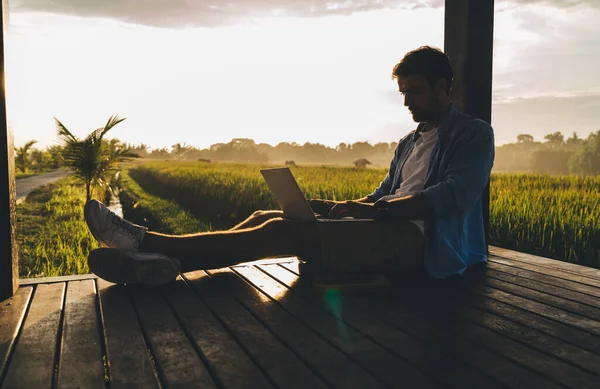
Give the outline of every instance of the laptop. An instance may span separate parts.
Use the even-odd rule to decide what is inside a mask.
[[[313,210],[304,196],[298,184],[289,168],[279,168],[261,169],[260,172],[274,195],[286,218],[294,220],[326,222],[370,221],[374,219],[358,219],[351,217],[345,217],[340,219],[322,218],[317,218]]]

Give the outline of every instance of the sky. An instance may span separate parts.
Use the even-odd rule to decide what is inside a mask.
[[[226,3],[214,0],[10,0],[10,30],[6,39],[8,115],[17,147],[34,138],[41,149],[57,143],[54,116],[80,137],[103,125],[113,113],[128,118],[108,134],[123,141],[158,148],[184,142],[200,148],[242,137],[275,145],[281,141],[322,143],[333,147],[341,142],[368,141],[372,143],[396,141],[415,128],[390,72],[405,53],[424,44],[443,48],[444,14],[442,0],[230,0]],[[558,130],[569,136],[574,130],[582,137],[600,129],[600,17],[600,0],[496,0],[492,124],[498,145],[514,141],[519,133],[530,133],[539,141],[547,134]]]

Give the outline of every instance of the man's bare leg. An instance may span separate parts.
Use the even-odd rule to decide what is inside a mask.
[[[308,261],[320,255],[320,244],[317,223],[292,221],[281,218],[271,218],[256,227],[233,230],[210,232],[180,236],[166,235],[153,232],[147,232],[141,245],[140,251],[159,253],[176,258],[180,261],[183,272],[219,268],[260,259],[279,257],[288,255],[297,256]]]
[[[266,211],[256,211],[246,219],[235,226],[228,231],[232,231],[244,229],[251,228],[258,226],[269,220],[276,218],[283,218],[283,211],[279,210],[268,210]]]

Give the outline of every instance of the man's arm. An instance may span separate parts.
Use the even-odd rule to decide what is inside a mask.
[[[383,209],[388,218],[400,220],[401,219],[413,219],[422,220],[430,218],[434,216],[434,210],[425,197],[422,192],[418,194],[395,198],[387,201],[379,201],[374,204],[375,208],[379,209]]]
[[[455,214],[465,213],[470,209],[480,196],[489,180],[494,158],[494,137],[492,127],[481,121],[476,121],[470,125],[474,127],[468,133],[464,134],[464,139],[452,156],[445,173],[444,179],[437,184],[427,188],[422,193],[424,199],[429,205],[433,212],[433,217],[440,218]]]

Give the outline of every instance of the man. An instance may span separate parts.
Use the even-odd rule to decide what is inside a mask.
[[[94,199],[87,203],[85,211],[86,220],[92,233],[106,248],[93,251],[88,260],[90,269],[99,276],[113,282],[159,284],[171,281],[180,273],[200,269],[219,268],[253,260],[288,255],[295,255],[322,270],[335,271],[395,271],[423,265],[431,277],[442,278],[461,273],[469,266],[487,260],[481,195],[489,179],[494,157],[493,130],[487,123],[459,112],[449,98],[454,73],[447,56],[440,50],[425,46],[408,53],[394,68],[392,74],[414,120],[419,123],[415,130],[399,141],[386,176],[374,192],[358,200],[337,202],[321,200],[309,200],[314,211],[332,218],[353,217],[357,219],[375,219],[370,221],[300,222],[284,218],[281,211],[258,211],[231,230],[180,236],[171,236],[155,233],[120,218]]]

